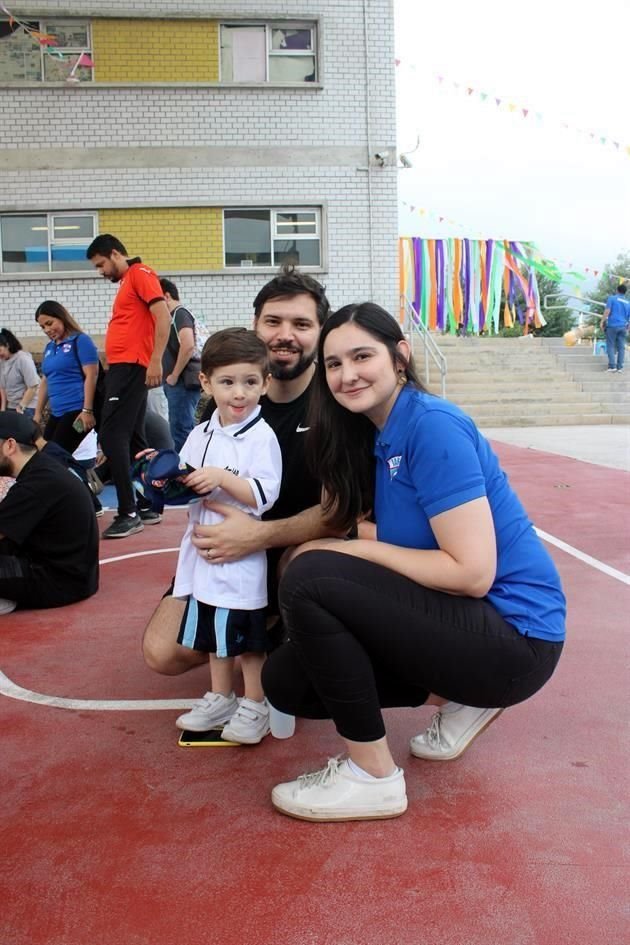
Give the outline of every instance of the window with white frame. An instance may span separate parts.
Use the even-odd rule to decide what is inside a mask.
[[[300,267],[320,267],[322,263],[321,240],[321,211],[317,208],[303,208],[275,209],[256,208],[248,209],[224,209],[224,242],[226,267],[277,267],[285,263],[292,263]]]
[[[78,64],[79,57],[84,54],[91,59],[91,31],[89,22],[77,20],[13,21],[0,18],[0,82],[45,81],[63,81],[71,77],[79,81],[92,81],[93,68]],[[30,30],[54,37],[54,45],[40,45],[34,37],[30,35]]]
[[[228,82],[276,82],[297,83],[317,81],[316,27],[313,22],[288,22],[221,24],[221,80]]]
[[[91,269],[91,264],[86,258],[86,251],[97,231],[96,213],[70,213],[8,214],[0,216],[0,274],[72,271]]]

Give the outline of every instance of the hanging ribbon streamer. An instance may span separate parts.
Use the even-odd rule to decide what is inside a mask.
[[[496,334],[503,328],[509,328],[519,322],[525,334],[534,328],[543,327],[546,323],[541,311],[536,273],[541,268],[531,265],[524,268],[522,260],[530,260],[531,247],[515,241],[453,239],[438,240],[414,237],[400,239],[401,281],[401,295],[411,302],[419,320],[429,329],[444,332],[455,332],[459,327],[469,332]]]

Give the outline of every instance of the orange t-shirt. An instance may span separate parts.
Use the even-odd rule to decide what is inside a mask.
[[[155,336],[155,320],[150,310],[151,304],[164,298],[157,274],[149,267],[144,265],[139,258],[129,259],[129,268],[118,284],[118,290],[113,303],[111,315],[106,334],[105,351],[108,363],[138,363],[147,368],[153,351]]]

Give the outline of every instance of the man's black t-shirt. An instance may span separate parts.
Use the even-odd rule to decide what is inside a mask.
[[[312,382],[304,392],[294,400],[286,403],[278,403],[271,400],[266,396],[261,397],[260,403],[262,416],[276,434],[282,455],[283,469],[279,497],[271,510],[263,515],[264,519],[274,520],[290,517],[306,509],[319,504],[321,496],[320,485],[308,470],[305,455],[306,438],[308,427],[308,412],[312,387]],[[210,399],[205,407],[200,423],[209,420],[215,408],[214,402]]]
[[[28,560],[36,586],[37,606],[58,606],[87,598],[97,591],[99,574],[98,555],[99,539],[97,523],[90,495],[79,479],[56,460],[36,452],[18,475],[14,485],[0,505],[0,534],[6,536],[14,545],[17,556]]]

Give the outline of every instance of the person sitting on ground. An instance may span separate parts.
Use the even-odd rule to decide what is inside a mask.
[[[53,300],[46,300],[39,305],[35,313],[35,319],[49,339],[42,357],[42,376],[34,418],[37,423],[41,423],[45,405],[49,401],[50,415],[44,430],[45,440],[58,444],[70,453],[74,451],[89,431],[95,427],[95,395],[99,366],[98,350],[90,336],[84,333],[64,306]]]
[[[305,820],[326,821],[396,817],[407,809],[404,775],[389,753],[381,709],[426,704],[441,706],[427,731],[411,739],[411,754],[424,759],[454,760],[504,708],[529,698],[549,680],[561,654],[565,630],[565,601],[557,571],[492,451],[472,420],[454,405],[422,390],[399,323],[378,305],[367,303],[345,306],[327,320],[320,337],[310,423],[312,456],[323,481],[324,511],[332,528],[344,531],[372,510],[376,525],[360,524],[358,540],[321,539],[302,546],[284,574],[278,595],[290,640],[271,654],[263,670],[263,685],[268,701],[282,712],[308,718],[332,718],[347,748],[348,759],[332,759],[323,770],[276,786],[271,801],[280,812]]]
[[[261,550],[239,561],[213,566],[209,558],[198,555],[190,539],[196,523],[211,524],[222,518],[201,500],[189,504],[189,523],[180,548],[173,595],[187,602],[177,643],[209,654],[211,686],[202,699],[176,721],[177,728],[201,732],[224,725],[224,739],[247,744],[257,744],[270,732],[269,711],[261,686],[260,674],[269,645],[266,629],[266,555]],[[204,345],[201,358],[201,384],[216,406],[211,419],[194,427],[180,451],[181,463],[194,469],[182,478],[183,484],[200,495],[238,508],[256,518],[273,505],[279,493],[283,465],[277,438],[260,413],[259,399],[267,387],[269,371],[266,346],[253,332],[241,327],[216,332]],[[244,682],[244,698],[237,699],[233,690],[234,659],[239,655]]]
[[[34,442],[36,428],[32,420],[15,413],[0,413],[0,476],[13,476],[16,481],[0,505],[0,614],[9,613],[16,608],[45,608],[63,606],[91,597],[98,590],[99,570],[98,553],[99,541],[97,523],[89,494],[84,484],[58,461],[38,452]]]
[[[0,331],[0,410],[12,410],[33,417],[34,409],[32,402],[37,393],[40,382],[39,376],[31,353],[23,350],[21,342],[17,338],[9,329],[3,327]]]

